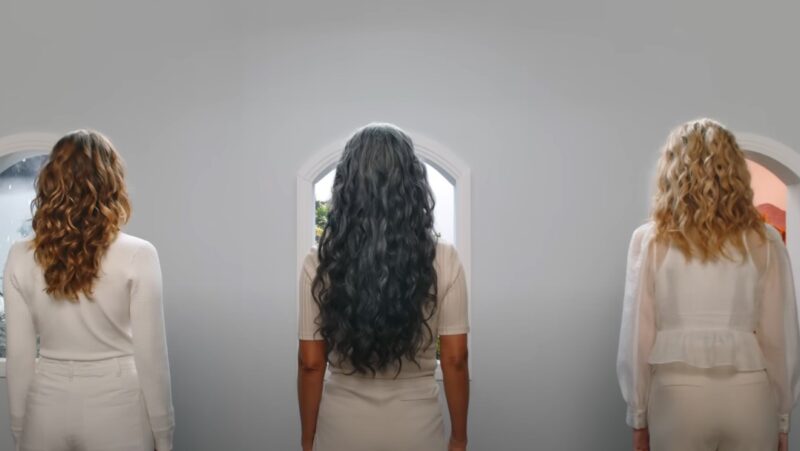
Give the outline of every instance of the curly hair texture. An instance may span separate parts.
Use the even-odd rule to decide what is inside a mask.
[[[688,260],[697,257],[704,262],[722,257],[734,259],[729,251],[731,247],[744,257],[746,250],[744,234],[749,231],[754,231],[763,239],[765,235],[762,218],[753,203],[753,192],[744,154],[739,147],[733,134],[719,123],[709,119],[700,119],[683,124],[672,131],[664,147],[657,169],[657,186],[652,215],[656,228],[656,238],[659,242],[673,244],[678,247]]]
[[[323,231],[318,250],[319,264],[312,285],[313,296],[320,309],[318,324],[330,358],[336,354],[339,363],[350,362],[354,372],[375,374],[396,364],[399,375],[404,358],[418,365],[417,354],[433,344],[435,338],[428,322],[435,312],[437,300],[437,276],[434,266],[437,238],[434,232],[434,200],[424,165],[415,155],[412,141],[401,129],[385,124],[372,124],[360,130],[350,139],[336,168],[328,222]]]
[[[48,293],[55,298],[77,302],[81,293],[91,300],[93,284],[98,275],[102,258],[106,251],[130,216],[131,208],[125,185],[122,161],[110,141],[103,135],[95,131],[79,130],[62,137],[55,145],[36,181],[37,193],[32,205],[35,211],[32,223],[34,236],[32,244],[36,261],[43,269]]]

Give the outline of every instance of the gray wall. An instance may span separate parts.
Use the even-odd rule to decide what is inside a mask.
[[[625,450],[630,440],[614,370],[627,242],[632,230],[646,218],[649,182],[658,147],[673,124],[707,114],[736,129],[762,134],[800,150],[798,118],[800,63],[796,56],[798,4],[794,2],[697,2],[585,1],[583,5],[566,2],[369,1],[309,2],[49,2],[3,0],[0,6],[0,136],[27,131],[63,132],[80,127],[95,127],[111,136],[127,160],[136,213],[128,231],[153,241],[159,249],[165,275],[168,329],[178,426],[177,450],[298,450],[299,431],[295,398],[295,173],[309,156],[363,124],[375,120],[394,122],[446,144],[473,168],[473,392],[471,416],[471,450]],[[6,427],[0,427],[0,449],[11,449]]]

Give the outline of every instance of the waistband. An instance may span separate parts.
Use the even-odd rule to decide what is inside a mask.
[[[136,367],[134,358],[131,356],[92,361],[73,361],[59,360],[44,358],[39,358],[36,365],[36,373],[54,374],[72,377],[87,377],[118,376],[136,374]]]
[[[328,383],[333,383],[338,385],[356,387],[375,387],[388,386],[398,388],[427,386],[436,385],[436,381],[433,375],[407,378],[376,378],[353,375],[349,375],[340,373],[332,373],[326,378]]]
[[[764,382],[769,380],[765,370],[742,371],[730,366],[723,366],[707,368],[702,368],[693,366],[680,362],[661,364],[654,365],[654,379],[668,384],[675,383],[698,385],[713,384],[731,384],[735,385],[742,384]]]

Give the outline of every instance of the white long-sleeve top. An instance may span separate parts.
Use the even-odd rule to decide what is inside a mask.
[[[162,283],[160,265],[156,249],[146,241],[120,232],[103,257],[99,274],[93,286],[93,300],[88,300],[82,295],[77,303],[55,299],[47,293],[42,269],[35,261],[30,239],[17,242],[10,249],[3,280],[5,306],[7,317],[7,379],[13,437],[18,441],[23,429],[28,388],[34,376],[37,336],[40,341],[39,355],[44,358],[71,361],[91,361],[130,356],[134,358],[156,445],[158,451],[171,451],[174,420],[162,301]]]
[[[754,233],[745,235],[747,253],[740,260],[732,249],[733,259],[722,258],[705,263],[696,258],[687,260],[676,247],[656,243],[654,239],[655,229],[652,223],[640,227],[634,232],[629,249],[622,322],[617,363],[617,372],[623,396],[628,405],[627,422],[633,429],[647,427],[647,410],[652,365],[679,362],[702,368],[729,366],[742,371],[766,370],[778,402],[778,419],[781,431],[788,432],[790,414],[800,392],[800,382],[798,321],[793,278],[786,248],[776,230],[766,225],[766,240],[762,240]]]

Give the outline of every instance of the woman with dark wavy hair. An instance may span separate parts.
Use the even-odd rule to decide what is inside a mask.
[[[356,451],[395,450],[422,451],[465,450],[469,383],[467,360],[467,298],[464,271],[453,246],[437,242],[433,215],[434,201],[423,163],[416,156],[411,138],[392,125],[374,124],[361,129],[349,140],[336,169],[330,213],[318,247],[306,257],[300,281],[298,389],[304,451]],[[435,379],[437,339],[440,344],[441,363],[452,431],[448,446],[445,441],[438,386]],[[323,385],[324,375],[328,367],[332,374]]]
[[[130,204],[126,190],[122,161],[109,140],[97,132],[80,130],[64,136],[53,149],[36,182],[32,238],[15,243],[10,250],[3,278],[7,317],[7,378],[13,438],[19,451],[171,451],[174,422],[162,305],[160,264],[155,248],[149,243],[119,231],[130,217]]]

